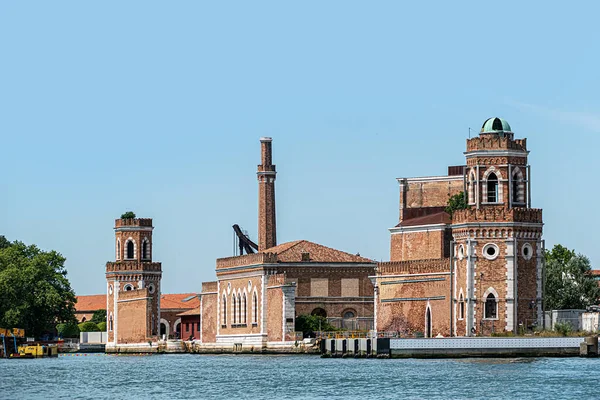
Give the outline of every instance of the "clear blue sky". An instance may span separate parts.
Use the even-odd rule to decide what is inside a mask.
[[[546,247],[558,242],[589,256],[596,268],[600,262],[597,175],[600,126],[600,72],[598,49],[597,2],[468,2],[248,1],[145,1],[4,1],[0,7],[0,119],[2,180],[0,234],[60,252],[66,257],[70,281],[78,295],[105,292],[104,262],[114,259],[113,222],[126,209],[154,219],[154,259],[163,262],[163,292],[200,291],[202,281],[214,279],[215,258],[232,255],[232,224],[239,223],[256,240],[257,210],[256,166],[259,162],[259,136],[272,136],[277,175],[278,242],[305,239],[380,260],[389,259],[389,229],[398,220],[398,176],[443,175],[447,165],[461,164],[469,127],[477,130],[486,118],[497,115],[507,119],[518,137],[527,137],[532,168],[533,206],[544,208]]]

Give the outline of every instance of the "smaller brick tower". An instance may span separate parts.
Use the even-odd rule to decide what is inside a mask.
[[[260,251],[273,247],[277,245],[276,234],[275,188],[276,170],[275,165],[272,164],[272,138],[263,136],[260,140],[261,144],[261,163],[258,167],[257,174],[259,185],[259,210],[258,233],[258,247]]]
[[[146,218],[115,219],[115,237],[116,261],[106,263],[107,295],[107,315],[108,345],[117,345],[123,343],[146,343],[150,339],[157,337],[160,323],[160,283],[162,275],[161,262],[152,262],[152,219]]]

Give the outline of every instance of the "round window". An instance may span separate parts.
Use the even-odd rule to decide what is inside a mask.
[[[154,284],[150,283],[147,287],[148,288],[148,292],[151,294],[152,294],[156,291],[155,290]]]
[[[114,294],[113,293],[113,286],[111,285],[109,285],[109,289],[108,290],[110,295]]]
[[[522,247],[522,256],[527,260],[531,259],[533,255],[533,250],[532,246],[528,243],[525,243]]]
[[[460,245],[458,251],[458,258],[461,260],[463,260],[464,256],[464,246],[462,245]]]
[[[493,260],[497,258],[499,254],[499,249],[497,245],[492,243],[489,243],[483,247],[483,256],[489,260]]]
[[[127,291],[129,291],[133,290],[133,285],[129,284],[127,284],[124,286],[124,290]]]

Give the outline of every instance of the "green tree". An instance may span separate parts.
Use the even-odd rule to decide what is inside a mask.
[[[456,210],[461,210],[469,208],[469,207],[465,199],[464,192],[459,193],[454,195],[449,198],[445,211],[452,216]]]
[[[121,215],[121,219],[131,219],[136,218],[136,214],[135,213],[131,211],[127,211]]]
[[[302,331],[304,336],[307,337],[314,336],[314,332],[321,331],[336,331],[337,329],[328,322],[326,317],[321,316],[317,315],[299,315],[295,321],[295,331]]]
[[[595,304],[600,297],[600,289],[594,278],[590,273],[591,267],[589,259],[581,254],[577,255],[574,250],[570,250],[560,245],[555,245],[552,250],[545,252],[546,271],[545,288],[545,301],[547,310],[558,309],[582,309],[591,304]]]
[[[58,333],[59,337],[66,338],[79,338],[80,331],[78,325],[74,322],[70,322],[68,323],[64,323],[58,324],[56,328]]]
[[[12,243],[0,245],[0,265],[0,327],[11,328],[24,328],[27,336],[39,337],[47,333],[53,333],[57,323],[70,322],[77,322],[74,315],[76,298],[67,278],[67,272],[64,266],[65,258],[56,251],[42,251],[34,245],[27,246],[21,242],[16,241]]]
[[[96,332],[100,331],[100,330],[97,324],[91,321],[88,321],[81,323],[78,325],[80,332]]]
[[[107,325],[106,321],[102,321],[97,324],[98,329],[102,332],[106,332],[107,330]]]
[[[93,314],[91,321],[97,324],[101,323],[102,322],[106,322],[107,318],[107,313],[105,309],[100,309],[102,310],[96,310]]]

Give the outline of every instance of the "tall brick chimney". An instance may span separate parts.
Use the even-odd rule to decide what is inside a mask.
[[[259,184],[259,200],[258,243],[259,251],[265,250],[277,245],[276,234],[275,197],[275,187],[276,169],[272,162],[272,138],[263,136],[260,140],[261,144],[261,164],[258,165],[257,176]]]

